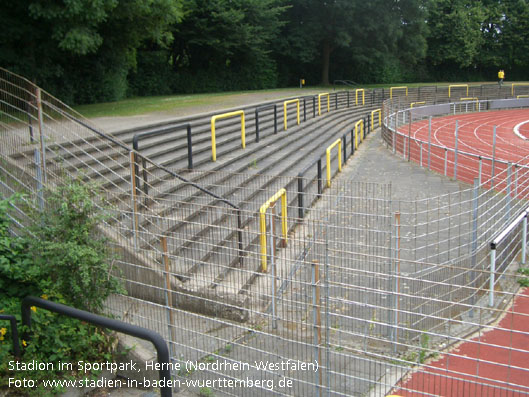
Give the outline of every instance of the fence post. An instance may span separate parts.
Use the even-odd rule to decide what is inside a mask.
[[[411,158],[411,131],[412,119],[411,110],[409,110],[408,113],[409,122],[408,141],[408,162],[410,162]]]
[[[298,174],[298,217],[300,221],[304,218],[304,205],[303,194],[304,196],[303,187],[303,179],[301,175],[302,174]]]
[[[28,125],[30,138],[30,142],[33,143],[35,142],[33,131],[32,121],[31,112],[31,107],[29,103],[30,99],[29,98],[27,103],[26,101],[26,111],[28,118]]]
[[[255,111],[255,122],[256,128],[255,133],[256,137],[255,142],[258,143],[259,141],[259,115],[258,108],[256,108]]]
[[[490,261],[490,268],[489,289],[489,306],[492,307],[494,306],[494,288],[495,280],[496,258],[496,247],[493,242],[492,244],[491,242]]]
[[[276,202],[273,202],[270,206],[270,211],[268,215],[269,219],[270,229],[269,237],[270,255],[270,263],[272,282],[272,328],[277,330],[277,303],[276,292],[277,288],[276,281],[276,275],[275,254],[276,250],[274,233],[275,231],[275,208]]]
[[[448,150],[445,146],[444,150],[445,148],[444,163],[444,176],[447,176],[447,156]]]
[[[42,105],[41,90],[37,86],[36,91],[37,108],[38,116],[39,133],[40,145],[41,154],[40,152],[40,158],[42,177],[43,184],[46,184],[47,179],[46,164],[45,142],[44,129],[43,114]]]
[[[506,221],[508,221],[510,217],[511,208],[512,196],[512,165],[509,161],[507,167],[507,189],[506,187],[507,204]]]
[[[400,228],[401,214],[397,211],[395,214],[395,256],[394,273],[395,277],[394,282],[395,282],[394,287],[394,308],[395,312],[394,317],[394,335],[395,349],[397,348],[398,342],[398,332],[399,316],[400,304],[399,300],[400,292]]]
[[[431,139],[432,121],[432,116],[429,117],[428,128],[428,170],[431,170]]]
[[[458,150],[458,120],[456,120],[455,129],[455,138],[454,157],[454,179],[458,180],[457,179],[457,170]]]
[[[493,131],[493,144],[492,161],[491,180],[491,190],[494,186],[494,181],[495,167],[495,163],[496,143],[496,126],[494,126]]]
[[[321,305],[320,286],[319,263],[312,263],[312,292],[313,314],[313,336],[314,354],[317,359],[318,363],[322,363],[321,356]],[[318,365],[318,369],[315,375],[317,387],[317,396],[321,396],[321,390],[323,382],[322,376],[322,372],[320,369],[320,365]]]
[[[131,184],[132,213],[133,233],[134,248],[137,249],[137,245],[138,223],[139,223],[138,216],[137,190],[136,182],[138,177],[135,174],[135,155],[134,151],[129,151],[130,156]]]
[[[478,220],[479,198],[479,189],[480,185],[479,178],[474,178],[473,194],[472,207],[472,252],[471,265],[472,269],[471,274],[471,281],[476,288],[476,281],[475,270],[477,262],[478,231]],[[475,301],[474,297],[475,297],[474,293],[471,293],[471,299],[470,306],[471,304],[470,316],[473,317],[473,306]]]
[[[188,167],[189,169],[193,169],[192,149],[192,143],[191,126],[189,123],[186,128],[187,130],[187,136],[188,156]]]
[[[522,251],[521,264],[525,266],[526,260],[526,255],[527,235],[527,215],[526,215],[523,220],[522,242]]]
[[[43,178],[41,164],[41,157],[39,149],[34,149],[34,160],[36,169],[36,173],[37,193],[39,208],[43,212],[45,204],[44,200],[43,183]]]
[[[480,154],[479,159],[478,176],[479,184],[481,187],[482,179],[482,158]]]
[[[175,356],[172,343],[176,340],[175,332],[174,328],[175,324],[173,319],[172,290],[170,276],[170,260],[168,256],[168,252],[167,241],[166,236],[161,236],[160,240],[162,249],[162,256],[164,264],[165,272],[164,271],[166,287],[165,293],[165,297],[167,309],[168,333],[170,339],[169,344],[169,348],[171,356]]]
[[[317,162],[317,168],[318,186],[318,195],[321,195],[322,193],[322,172],[321,157]]]

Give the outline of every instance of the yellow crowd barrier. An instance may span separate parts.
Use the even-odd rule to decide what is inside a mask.
[[[358,105],[358,95],[360,91],[362,94],[362,105],[365,105],[365,89],[356,89],[355,92],[356,101],[356,105]]]
[[[330,110],[330,94],[328,93],[320,93],[322,94],[318,94],[318,115],[321,115],[321,98],[322,96],[326,96],[327,98],[327,112],[331,111]]]
[[[284,130],[287,130],[287,105],[292,103],[296,103],[297,105],[297,123],[299,126],[300,122],[300,100],[298,99],[294,99],[290,100],[284,101],[283,108],[284,106]]]
[[[419,102],[413,102],[410,104],[410,108],[414,108],[415,105],[425,105],[426,102],[425,101],[421,101]]]
[[[337,139],[336,141],[329,146],[326,150],[326,165],[327,183],[327,187],[331,187],[331,160],[330,155],[332,148],[334,148],[337,144],[338,146],[338,169],[341,173],[342,169],[342,141],[341,139]]]
[[[287,199],[286,190],[283,187],[260,207],[260,233],[261,255],[261,268],[262,272],[267,272],[267,252],[266,229],[266,212],[270,206],[278,200],[281,199],[281,208],[282,226],[282,230],[283,240],[286,245],[287,241],[287,236],[288,232],[287,223]]]
[[[408,95],[408,87],[406,86],[399,86],[397,87],[390,87],[390,99],[392,99],[393,94],[393,90],[401,89],[405,89],[406,98]]]
[[[512,83],[511,89],[511,93],[513,97],[514,96],[515,88],[514,90],[515,86],[529,86],[529,83]]]
[[[466,88],[466,95],[468,98],[469,92],[469,85],[467,84],[458,84],[454,85],[449,85],[448,90],[448,96],[450,99],[451,95],[451,89],[454,88]]]
[[[241,138],[242,148],[245,149],[245,121],[244,110],[239,111],[235,111],[213,116],[211,119],[211,131],[212,153],[212,161],[216,161],[216,144],[215,125],[217,120],[222,119],[228,118],[236,116],[241,116]]]
[[[358,128],[359,124],[361,126],[360,135],[360,140],[363,141],[364,124],[363,120],[360,120],[355,123],[355,151],[358,147]]]
[[[374,128],[374,116],[377,112],[378,114],[378,125],[380,128],[381,124],[381,109],[376,109],[371,112],[371,128]]]

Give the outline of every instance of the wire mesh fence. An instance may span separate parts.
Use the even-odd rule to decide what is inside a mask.
[[[517,223],[495,248],[495,271],[490,266],[490,242],[527,207],[524,156],[510,166],[497,157],[493,160],[459,151],[457,173],[468,184],[455,193],[415,200],[394,200],[390,184],[335,180],[326,188],[326,162],[304,174],[262,175],[249,162],[245,172],[194,169],[183,172],[165,167],[94,127],[87,120],[22,78],[0,69],[1,195],[26,192],[28,202],[39,203],[43,187],[63,183],[67,175],[97,182],[104,193],[104,200],[113,205],[112,216],[100,229],[111,238],[119,274],[129,294],[111,297],[107,305],[108,312],[120,319],[155,330],[165,337],[170,347],[175,379],[190,390],[213,389],[217,395],[350,395],[383,396],[392,392],[403,395],[454,395],[505,392],[513,395],[527,393],[527,348],[517,340],[528,336],[523,326],[529,310],[524,293],[518,289],[519,270],[525,263],[523,242],[527,224]],[[410,124],[423,123],[433,114],[409,110],[412,102],[436,103],[444,108],[434,116],[490,110],[493,102],[469,101],[448,104],[453,95],[508,97],[510,87],[423,87],[406,90],[384,103],[382,137],[395,154],[442,173],[445,161],[448,175],[453,176],[456,168],[456,152],[447,146],[434,149],[430,142],[407,134]],[[390,91],[366,90],[366,102],[373,106],[390,96]],[[353,101],[355,91],[335,96],[337,101]],[[263,137],[275,127],[270,120],[262,125]],[[334,175],[339,166],[336,154],[329,163]],[[493,347],[506,362],[489,355]],[[24,227],[23,212],[18,210],[19,226]],[[283,189],[286,198],[271,201]],[[330,95],[330,116],[334,98]],[[489,293],[495,293],[492,306]]]

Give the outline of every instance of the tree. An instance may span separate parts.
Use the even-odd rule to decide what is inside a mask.
[[[173,33],[175,37],[170,54],[174,72],[178,74],[176,85],[183,90],[195,91],[241,89],[271,87],[276,85],[276,65],[271,56],[272,43],[279,33],[283,23],[281,17],[285,9],[281,0],[193,0],[185,3],[184,18],[181,23],[174,25]]]
[[[431,2],[429,7],[428,20],[429,33],[428,40],[428,51],[427,55],[430,63],[436,67],[445,66],[455,69],[466,68],[476,64],[481,47],[483,43],[482,28],[485,17],[484,8],[480,2],[465,0],[439,0]]]
[[[292,53],[299,57],[299,60],[305,63],[316,63],[320,65],[322,84],[330,84],[329,75],[332,54],[339,48],[345,48],[350,45],[352,41],[351,28],[354,22],[355,11],[360,1],[342,0],[323,1],[317,0],[295,0],[290,15],[290,24],[286,34],[290,37],[289,44]]]
[[[4,67],[22,74],[68,102],[81,102],[118,99],[126,95],[128,71],[136,65],[136,50],[146,40],[151,40],[165,46],[173,39],[167,28],[181,17],[181,0],[6,0],[0,4],[0,20],[8,29],[8,34],[0,37],[0,62]]]

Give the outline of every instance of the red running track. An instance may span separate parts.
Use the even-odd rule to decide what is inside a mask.
[[[529,394],[529,289],[523,289],[516,295],[512,306],[506,313],[497,326],[481,333],[477,336],[460,344],[443,356],[412,374],[398,385],[392,394],[400,396],[473,396],[477,397],[486,396],[525,396]]]
[[[494,161],[494,188],[501,190],[506,187],[507,171],[507,162],[523,165],[529,165],[529,141],[522,138],[514,133],[514,126],[529,120],[529,109],[517,109],[474,113],[460,114],[432,119],[430,167],[435,171],[453,177],[455,169],[454,164],[455,155],[453,150],[455,146],[455,140],[456,120],[458,124],[457,163],[457,179],[469,183],[473,183],[473,179],[478,177],[480,162],[478,156],[482,156],[481,166],[483,182],[490,180],[493,172],[493,164],[490,160],[493,156],[493,130],[496,125],[496,136],[495,159],[500,161]],[[395,144],[397,151],[401,153],[405,152],[404,156],[417,163],[422,163],[423,167],[428,167],[428,138],[429,132],[428,119],[408,125],[403,126],[398,130],[402,135],[397,136]],[[519,167],[513,168],[512,172],[517,172],[517,184],[521,192],[528,191],[525,195],[529,196],[529,172]],[[521,134],[526,133],[529,137],[529,123],[519,126]],[[411,145],[407,144],[411,137]]]

